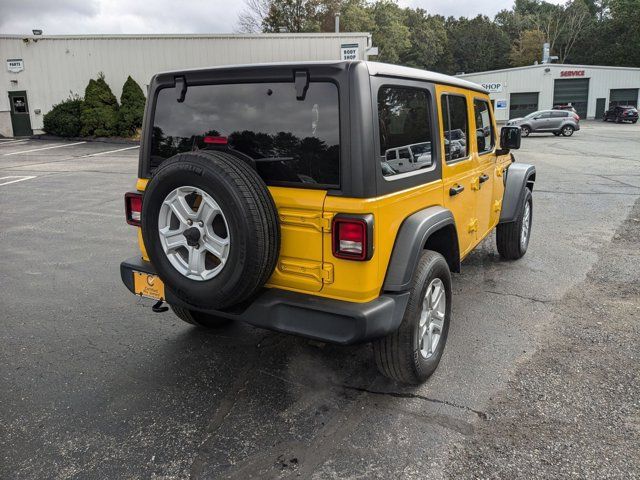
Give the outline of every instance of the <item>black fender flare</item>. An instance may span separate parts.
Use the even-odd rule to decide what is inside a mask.
[[[406,218],[400,226],[389,262],[383,287],[383,291],[394,292],[405,291],[409,289],[419,256],[431,236],[444,229],[448,229],[446,242],[447,252],[442,252],[446,259],[452,271],[459,271],[460,261],[458,240],[455,225],[455,221],[451,211],[441,206],[432,206],[414,213]]]
[[[505,186],[499,223],[509,223],[517,220],[518,209],[521,204],[525,189],[529,187],[532,191],[536,176],[536,169],[533,165],[521,163],[512,163],[505,172]]]

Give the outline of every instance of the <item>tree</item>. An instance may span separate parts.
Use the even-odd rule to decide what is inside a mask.
[[[144,112],[145,102],[145,97],[143,91],[134,79],[129,75],[123,86],[120,102],[119,117],[119,131],[122,136],[133,136],[140,127],[141,129]]]
[[[432,70],[449,70],[453,59],[448,55],[450,47],[447,32],[444,26],[444,18],[440,16],[429,16],[425,10],[406,8],[404,22],[409,32],[409,48],[402,53],[400,59],[403,65]]]
[[[535,29],[531,30],[526,30],[521,33],[519,38],[512,46],[509,56],[511,66],[517,67],[518,66],[532,65],[537,61],[541,61],[542,57],[542,46],[545,41],[545,35],[542,31]]]
[[[400,63],[401,55],[411,46],[410,37],[410,31],[403,21],[405,20],[404,11],[392,0],[378,0],[372,7],[371,12],[371,16],[374,26],[372,30],[372,36],[374,43],[379,49],[379,60],[391,63]]]
[[[51,111],[44,115],[43,121],[44,125],[44,129],[47,133],[63,137],[76,137],[80,135],[81,127],[80,116],[83,102],[81,98],[77,97],[72,97],[54,106]]]
[[[502,68],[508,66],[508,60],[510,45],[509,37],[493,22],[487,16],[479,15],[471,20],[463,17],[457,19],[450,17],[446,20],[445,25],[449,39],[449,44],[454,63],[451,73],[466,72],[476,72]]]
[[[81,131],[81,136],[113,136],[118,134],[118,107],[117,100],[106,82],[101,72],[96,80],[91,79],[85,90],[85,99],[82,106],[80,118],[82,126]]]
[[[245,0],[245,8],[239,15],[238,23],[239,25],[239,31],[243,33],[258,33],[262,31],[264,18],[269,14],[273,0]]]
[[[317,3],[313,0],[272,0],[267,13],[262,22],[263,31],[274,33],[283,30],[294,33],[307,32],[316,32],[320,30],[320,26],[317,16]]]

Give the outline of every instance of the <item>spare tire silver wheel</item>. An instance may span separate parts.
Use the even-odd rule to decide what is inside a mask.
[[[158,232],[163,251],[176,270],[186,277],[198,281],[205,281],[217,276],[226,264],[231,246],[229,235],[229,229],[225,215],[218,203],[202,189],[192,186],[181,186],[169,193],[162,204],[158,218]]]
[[[169,302],[189,310],[202,311],[220,310],[241,303],[259,292],[275,269],[280,247],[280,231],[276,206],[266,185],[254,169],[231,152],[202,150],[180,154],[164,161],[154,173],[145,190],[142,208],[142,235],[150,261],[165,285]]]

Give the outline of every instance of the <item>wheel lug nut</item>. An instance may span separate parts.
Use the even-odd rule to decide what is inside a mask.
[[[187,222],[187,224],[191,226],[193,223],[191,219],[188,219]]]
[[[204,226],[204,223],[201,221],[199,221],[198,224],[201,228],[202,227]]]

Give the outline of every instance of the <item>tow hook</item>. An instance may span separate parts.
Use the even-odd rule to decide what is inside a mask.
[[[165,312],[169,310],[169,307],[165,306],[163,306],[163,300],[158,300],[152,307],[152,311],[156,313],[161,313]]]

